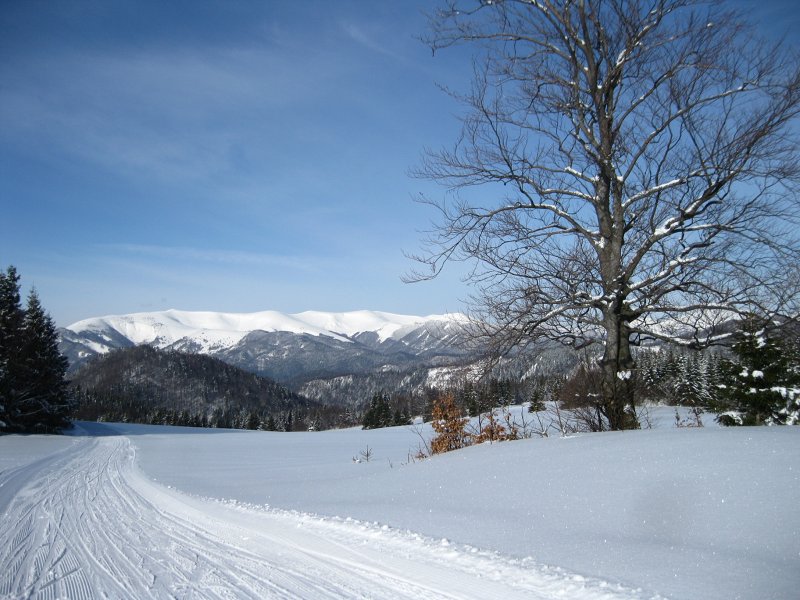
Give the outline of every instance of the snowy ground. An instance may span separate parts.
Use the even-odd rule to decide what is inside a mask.
[[[298,598],[795,598],[800,584],[800,465],[800,428],[674,429],[666,411],[657,429],[484,445],[418,462],[407,461],[419,438],[408,428],[287,434],[82,423],[82,435],[71,437],[7,436],[0,439],[0,598]],[[369,445],[374,456],[368,464],[351,460]]]

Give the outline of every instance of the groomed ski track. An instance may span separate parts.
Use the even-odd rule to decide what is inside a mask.
[[[78,437],[68,449],[0,473],[0,598],[52,599],[129,598],[387,598],[442,599],[453,598],[543,598],[608,599],[643,597],[641,592],[574,575],[527,560],[518,560],[373,524],[314,516],[192,497],[149,480],[135,465],[135,447],[126,436]]]

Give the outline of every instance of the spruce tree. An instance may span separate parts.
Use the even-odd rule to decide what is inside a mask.
[[[388,395],[384,393],[374,395],[370,402],[369,408],[367,409],[362,420],[362,429],[370,429],[388,427],[396,424],[396,419],[390,408]]]
[[[20,298],[20,278],[15,268],[11,265],[4,274],[0,272],[0,432],[55,432],[69,425],[69,415],[72,409],[65,379],[68,362],[58,351],[58,336],[52,318],[44,311],[35,289],[29,294],[26,310],[22,309]]]
[[[393,425],[393,415],[389,403],[389,396],[385,393],[380,396],[378,405],[379,407],[379,412],[378,419],[379,427],[388,427]]]
[[[23,412],[29,429],[40,430],[52,432],[69,426],[69,417],[72,407],[65,377],[69,362],[60,352],[58,346],[58,335],[52,318],[44,311],[35,288],[28,296],[23,326],[25,338],[21,353],[23,374],[27,379],[25,388],[26,394],[23,404]]]
[[[800,355],[796,346],[767,333],[765,329],[749,321],[744,325],[738,341],[731,347],[736,359],[732,361],[723,361],[721,365],[722,380],[714,407],[720,413],[719,422],[725,425],[793,424],[798,422],[798,414],[800,399]]]
[[[256,411],[251,411],[248,416],[245,424],[245,428],[249,430],[255,430],[259,429],[261,423],[261,419]]]
[[[374,395],[371,400],[369,406],[365,412],[362,419],[362,429],[373,429],[377,427],[377,406],[378,396]]]
[[[6,273],[0,273],[0,432],[16,430],[19,410],[20,364],[20,349],[23,337],[23,326],[24,314],[20,301],[20,293],[19,276],[13,266],[9,266]]]
[[[530,400],[527,412],[532,413],[545,410],[546,408],[544,400],[544,391],[538,382],[535,383],[530,395]]]
[[[410,419],[406,413],[398,408],[394,411],[393,417],[392,426],[402,426],[410,424]]]

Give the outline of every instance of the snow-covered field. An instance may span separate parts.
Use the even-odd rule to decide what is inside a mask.
[[[74,437],[6,436],[0,439],[0,598],[687,598],[796,598],[800,584],[800,427],[676,429],[668,411],[654,415],[661,426],[651,430],[559,437],[483,445],[421,461],[408,462],[420,439],[409,427],[290,434],[83,423]],[[371,462],[353,462],[369,446]]]

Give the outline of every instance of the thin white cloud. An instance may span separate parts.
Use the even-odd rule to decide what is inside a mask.
[[[233,250],[196,248],[191,247],[133,244],[106,244],[98,246],[103,250],[123,254],[143,256],[158,259],[221,264],[225,265],[244,266],[280,267],[296,270],[314,271],[319,261],[318,258],[311,259],[298,256],[280,255]]]
[[[68,52],[56,57],[34,57],[13,65],[0,66],[0,77],[4,82],[4,92],[0,96],[0,114],[11,115],[0,132],[0,140],[7,144],[41,148],[86,160],[108,170],[143,179],[180,183],[195,182],[218,184],[241,178],[231,158],[240,147],[264,159],[275,149],[291,142],[304,123],[298,116],[310,112],[329,95],[336,94],[352,68],[329,53],[320,52],[307,56],[266,47],[187,49],[163,48],[148,51],[99,54]]]
[[[384,44],[378,41],[361,27],[352,22],[340,22],[341,29],[351,40],[368,49],[391,58],[396,61],[405,65],[409,64],[408,58],[396,52],[391,50]]]

